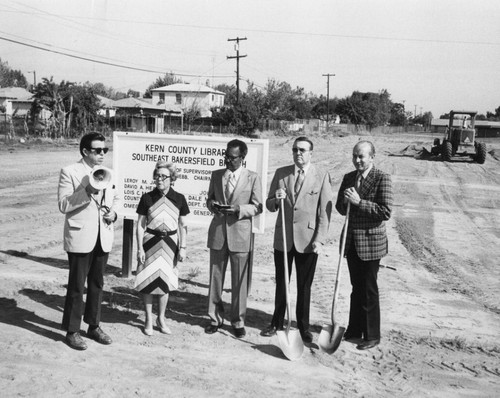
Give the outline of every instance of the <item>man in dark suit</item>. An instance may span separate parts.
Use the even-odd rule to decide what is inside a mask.
[[[94,167],[102,165],[104,157],[108,150],[105,146],[105,137],[98,133],[88,133],[81,138],[80,145],[81,161],[61,169],[58,188],[58,202],[60,211],[65,214],[64,235],[64,249],[68,252],[69,268],[69,276],[62,323],[62,328],[67,331],[66,342],[72,349],[85,350],[87,345],[80,335],[81,316],[89,326],[87,333],[88,337],[102,344],[111,344],[111,338],[99,327],[103,286],[103,274],[113,242],[114,226],[117,216],[114,210],[118,202],[118,197],[111,183],[105,189],[94,189],[90,183],[90,178]],[[87,284],[87,293],[85,307],[83,301],[85,281]]]
[[[336,208],[340,214],[346,215],[347,206],[350,202],[350,211],[345,251],[347,259],[352,287],[349,320],[349,324],[344,336],[345,340],[358,339],[364,339],[356,348],[363,350],[372,348],[380,343],[380,312],[377,276],[381,258],[388,253],[388,243],[385,222],[390,219],[393,202],[393,193],[390,175],[374,167],[375,148],[370,141],[360,141],[354,146],[352,160],[356,170],[345,175],[340,187],[336,204]]]
[[[329,173],[323,168],[317,167],[311,163],[313,151],[313,142],[305,137],[300,137],[295,140],[292,149],[294,164],[277,169],[273,178],[266,203],[267,209],[272,212],[279,210],[275,228],[274,241],[274,254],[276,285],[274,314],[270,325],[260,333],[264,336],[271,336],[283,327],[286,305],[284,263],[283,228],[285,232],[289,277],[291,273],[293,260],[295,260],[297,283],[297,293],[296,316],[299,331],[304,342],[309,343],[313,341],[309,323],[311,288],[315,272],[318,256],[327,238],[332,208],[332,198],[331,181]],[[285,226],[282,225],[280,203],[284,199]]]
[[[214,334],[223,323],[224,310],[222,299],[224,280],[228,259],[231,264],[231,323],[234,329],[234,333],[237,338],[245,337],[246,333],[244,326],[246,313],[250,265],[250,259],[252,247],[252,218],[262,212],[262,190],[260,177],[254,172],[241,166],[248,151],[247,145],[242,141],[236,139],[228,142],[225,154],[226,169],[215,170],[212,174],[207,199],[207,207],[214,215],[209,228],[207,245],[210,249],[210,278],[208,312],[211,322],[205,329],[206,334]]]

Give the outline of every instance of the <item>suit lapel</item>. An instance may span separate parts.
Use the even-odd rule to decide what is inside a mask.
[[[376,177],[375,168],[372,168],[367,176],[364,180],[361,187],[360,193],[360,197],[364,197],[372,190],[374,186],[376,181]]]
[[[316,173],[316,169],[313,164],[311,164],[308,171],[305,176],[301,189],[297,197],[297,200],[303,196],[308,192],[310,191],[317,177]]]
[[[220,195],[224,200],[224,203],[227,204],[229,203],[229,198],[226,198],[225,188],[226,186],[227,180],[225,176],[226,170],[228,169],[225,169],[220,172],[220,178],[218,178],[218,182],[216,186],[219,191]],[[216,198],[218,197],[216,194]]]
[[[291,198],[291,202],[295,204],[294,185],[295,181],[294,172],[294,166],[290,166],[289,172],[287,174],[284,179],[286,186],[283,188],[285,188],[287,197]]]
[[[248,170],[244,168],[243,167],[240,173],[240,176],[237,182],[231,198],[229,198],[231,202],[233,202],[232,198],[237,198],[239,194],[239,193],[246,184],[247,183],[248,175]]]

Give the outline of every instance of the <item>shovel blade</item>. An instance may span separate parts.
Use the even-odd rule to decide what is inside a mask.
[[[332,325],[324,325],[318,339],[318,344],[321,350],[329,354],[333,354],[338,348],[342,340],[345,331],[345,327],[341,327],[337,324]]]
[[[302,339],[298,330],[289,330],[288,333],[284,330],[278,330],[276,334],[278,339],[279,345],[284,355],[291,361],[299,359],[302,355],[304,349],[304,345]]]

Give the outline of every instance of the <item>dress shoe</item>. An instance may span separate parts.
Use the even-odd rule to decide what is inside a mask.
[[[76,332],[72,333],[68,332],[65,339],[66,343],[72,348],[76,350],[85,350],[87,349],[87,345],[78,332]]]
[[[304,343],[312,343],[313,339],[313,337],[310,331],[306,330],[307,331],[300,331],[300,334],[302,339]]]
[[[161,326],[160,320],[158,317],[156,321],[157,326],[159,329],[161,333],[166,334],[171,334],[171,332],[170,328],[166,326],[164,327]]]
[[[109,335],[108,336],[105,332],[104,333],[100,327],[97,327],[93,329],[88,328],[90,329],[87,331],[87,337],[94,340],[99,343],[104,345],[108,345],[112,343],[112,340]]]
[[[153,331],[153,327],[149,328],[144,327],[143,329],[143,333],[147,336],[152,336],[154,332]]]
[[[234,334],[236,338],[241,338],[245,336],[246,335],[246,331],[244,327],[240,327],[242,328],[234,328]]]
[[[380,343],[380,339],[375,339],[371,340],[366,340],[359,344],[356,348],[359,350],[367,350],[372,348],[376,346]]]
[[[265,337],[270,337],[275,335],[277,331],[277,329],[275,326],[271,325],[262,330],[260,334]]]

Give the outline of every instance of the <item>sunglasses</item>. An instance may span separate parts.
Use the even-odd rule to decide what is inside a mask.
[[[109,148],[105,147],[103,148],[90,148],[90,151],[92,151],[99,155],[102,153],[106,154],[109,150]]]
[[[300,151],[302,153],[304,153],[310,151],[310,150],[303,148],[298,148],[294,147],[293,149],[292,147],[292,152],[295,153],[296,153]]]
[[[167,175],[157,175],[152,178],[155,180],[159,180],[157,179],[164,181],[171,178],[171,176]]]

